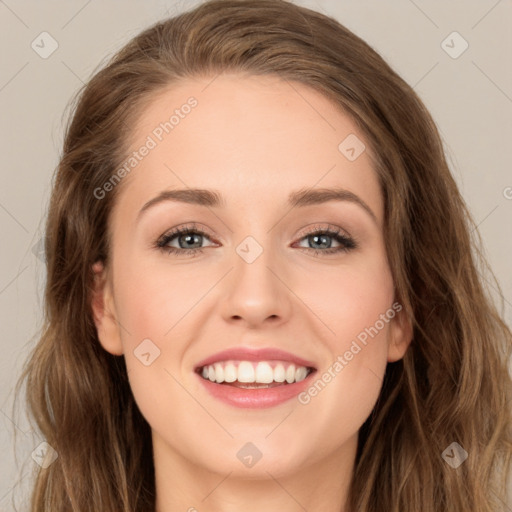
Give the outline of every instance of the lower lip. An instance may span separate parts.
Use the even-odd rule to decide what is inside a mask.
[[[295,397],[303,391],[310,383],[310,379],[317,372],[313,371],[302,381],[269,388],[253,389],[248,389],[215,383],[202,377],[198,373],[197,376],[203,385],[212,396],[232,406],[243,408],[267,408],[275,406],[285,402]]]

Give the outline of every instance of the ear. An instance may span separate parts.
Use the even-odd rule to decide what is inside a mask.
[[[108,277],[106,269],[103,263],[99,261],[93,264],[92,268],[94,276],[91,304],[94,322],[96,326],[99,341],[104,349],[108,352],[114,355],[123,355],[123,350],[113,297],[113,293],[111,281]]]
[[[390,321],[390,325],[388,343],[388,362],[394,362],[403,358],[412,340],[413,334],[412,323],[405,310],[400,303],[400,308],[395,315]]]

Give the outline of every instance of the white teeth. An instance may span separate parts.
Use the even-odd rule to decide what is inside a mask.
[[[228,363],[224,368],[224,376],[225,382],[229,383],[233,382],[237,380],[237,371],[236,366],[232,363]]]
[[[220,383],[224,381],[224,370],[221,364],[216,364],[214,365],[215,373],[215,381]]]
[[[295,378],[295,370],[296,372],[294,365],[292,365],[288,367],[286,371],[285,378],[288,383],[290,383],[294,382]]]
[[[280,383],[286,382],[290,384],[294,382],[299,382],[303,380],[308,376],[309,372],[307,368],[302,366],[297,367],[293,364],[284,363],[279,362],[272,367],[270,363],[266,361],[255,363],[247,361],[241,361],[237,363],[233,361],[219,362],[203,367],[201,375],[212,382],[223,383],[232,383],[236,381],[243,383],[269,384],[273,382]]]
[[[274,369],[274,381],[280,383],[285,381],[285,377],[286,375],[284,366],[280,363],[279,362]]]
[[[253,367],[251,363],[247,361],[241,361],[238,367],[238,381],[245,383],[251,383],[255,382],[255,372]]]
[[[296,369],[295,376],[295,381],[298,382],[299,382],[305,379],[308,373],[306,368],[304,367],[300,367]]]
[[[264,362],[259,362],[256,368],[255,382],[260,383],[269,383],[273,382],[274,378],[273,371],[271,367],[268,363]]]

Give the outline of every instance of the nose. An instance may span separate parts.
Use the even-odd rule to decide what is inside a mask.
[[[271,251],[264,249],[257,259],[249,263],[236,253],[234,260],[234,267],[228,277],[222,308],[222,313],[225,320],[231,323],[235,322],[244,323],[247,328],[254,328],[268,324],[277,325],[285,322],[289,319],[292,307],[292,300],[293,294],[286,284],[286,279],[277,258]]]

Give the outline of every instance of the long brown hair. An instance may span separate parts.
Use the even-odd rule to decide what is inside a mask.
[[[58,452],[58,459],[38,474],[32,497],[31,511],[116,512],[154,511],[155,491],[150,428],[134,403],[123,358],[101,349],[91,314],[92,263],[109,259],[108,220],[121,185],[97,200],[93,190],[103,186],[126,158],[132,126],[144,105],[179,78],[210,76],[229,71],[260,75],[271,75],[310,86],[338,104],[357,123],[374,155],[373,165],[379,179],[385,203],[385,238],[397,298],[413,323],[413,341],[403,360],[388,364],[381,394],[374,410],[360,430],[355,469],[349,495],[351,510],[362,512],[438,512],[497,511],[504,507],[506,478],[509,473],[512,449],[510,413],[511,379],[507,369],[512,335],[493,303],[486,280],[499,287],[482,254],[481,243],[476,227],[451,175],[436,126],[419,97],[369,45],[333,19],[283,0],[212,0],[176,17],[159,22],[136,36],[91,78],[75,98],[50,201],[45,237],[47,276],[42,334],[17,385],[26,382],[29,409],[46,441]],[[455,441],[469,454],[467,460],[456,469],[445,462],[441,453]]]

